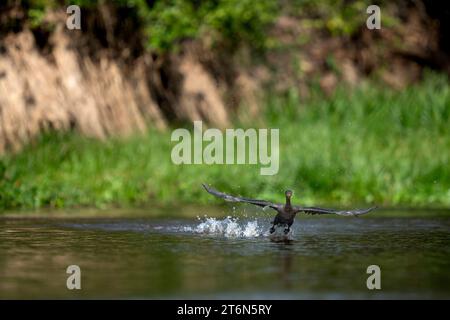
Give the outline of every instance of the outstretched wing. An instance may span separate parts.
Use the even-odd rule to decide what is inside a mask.
[[[214,188],[210,187],[205,184],[202,184],[206,191],[211,194],[215,196],[231,202],[239,202],[248,203],[262,207],[269,207],[276,210],[282,206],[281,204],[277,204],[269,202],[269,201],[253,199],[241,197],[234,196],[226,194],[214,189]]]
[[[367,209],[347,210],[349,211],[343,210],[339,210],[329,209],[314,207],[304,207],[294,206],[295,211],[300,212],[302,212],[306,214],[335,214],[345,216],[357,216],[365,214],[377,208],[378,207],[372,207]]]

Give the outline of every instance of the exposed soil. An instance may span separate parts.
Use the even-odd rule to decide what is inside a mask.
[[[401,22],[397,27],[369,30],[364,26],[351,37],[333,37],[322,30],[309,29],[302,26],[301,17],[280,16],[271,34],[280,41],[280,49],[270,51],[256,59],[245,47],[233,53],[207,48],[199,41],[186,41],[179,52],[170,54],[154,54],[145,50],[139,40],[143,37],[132,30],[138,29],[135,20],[128,18],[129,14],[106,6],[100,7],[99,12],[85,12],[81,31],[65,29],[65,12],[55,12],[48,16],[44,26],[36,29],[21,23],[23,12],[14,7],[2,8],[0,15],[0,152],[19,150],[22,145],[44,130],[76,130],[86,135],[102,138],[112,135],[125,135],[146,130],[148,124],[162,129],[169,124],[201,119],[214,126],[225,127],[236,114],[250,118],[258,113],[262,89],[269,87],[279,92],[296,86],[301,94],[308,95],[309,84],[316,80],[326,94],[331,94],[340,81],[355,86],[363,78],[376,76],[393,88],[400,89],[413,82],[420,80],[425,69],[430,68],[450,73],[448,34],[449,10],[439,10],[433,2],[402,2],[391,9]],[[297,40],[303,34],[308,34],[313,41],[299,44]],[[245,106],[247,113],[237,112],[239,106]]]

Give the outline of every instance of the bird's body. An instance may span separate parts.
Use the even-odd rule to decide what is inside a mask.
[[[288,232],[294,221],[296,213],[291,209],[290,211],[289,208],[285,208],[285,210],[279,210],[277,214],[272,222],[271,234],[272,232],[273,234],[275,226],[279,226],[283,225],[286,226],[286,233]]]
[[[278,204],[267,201],[234,196],[229,195],[218,191],[204,184],[203,186],[207,192],[217,197],[219,197],[227,201],[248,203],[262,207],[269,207],[277,211],[277,214],[272,222],[272,226],[269,232],[273,233],[276,226],[285,226],[284,234],[288,234],[293,223],[297,213],[302,212],[306,214],[334,214],[348,216],[356,216],[368,213],[369,212],[376,208],[376,207],[360,210],[349,210],[351,211],[329,209],[314,207],[309,207],[293,206],[291,203],[292,191],[288,190],[285,192],[286,200],[285,204]]]

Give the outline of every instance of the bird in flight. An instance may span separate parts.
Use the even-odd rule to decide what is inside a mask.
[[[345,216],[357,216],[365,214],[377,208],[378,207],[372,207],[367,209],[347,210],[338,210],[315,207],[309,207],[295,206],[291,204],[291,198],[294,193],[290,190],[285,191],[286,202],[283,204],[274,203],[264,200],[260,200],[234,196],[223,193],[205,184],[202,184],[207,192],[215,196],[231,202],[240,202],[247,203],[262,207],[264,208],[269,207],[278,212],[272,222],[272,226],[269,233],[275,233],[275,226],[285,226],[284,233],[288,234],[295,218],[296,214],[300,212],[313,215],[318,214],[335,214]]]

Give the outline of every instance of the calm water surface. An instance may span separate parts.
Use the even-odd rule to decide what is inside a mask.
[[[406,213],[397,212],[395,217],[366,216],[361,218],[333,217],[299,217],[293,227],[293,241],[289,243],[274,243],[267,237],[270,217],[230,219],[189,219],[136,217],[132,215],[105,218],[91,217],[16,217],[0,216],[0,298],[276,298],[327,298],[331,299],[350,298],[450,298],[450,217],[405,217]],[[80,266],[82,274],[82,290],[71,290],[66,289],[66,267],[74,264]],[[366,270],[369,265],[378,265],[381,269],[381,290],[368,290],[366,286],[367,275]]]

